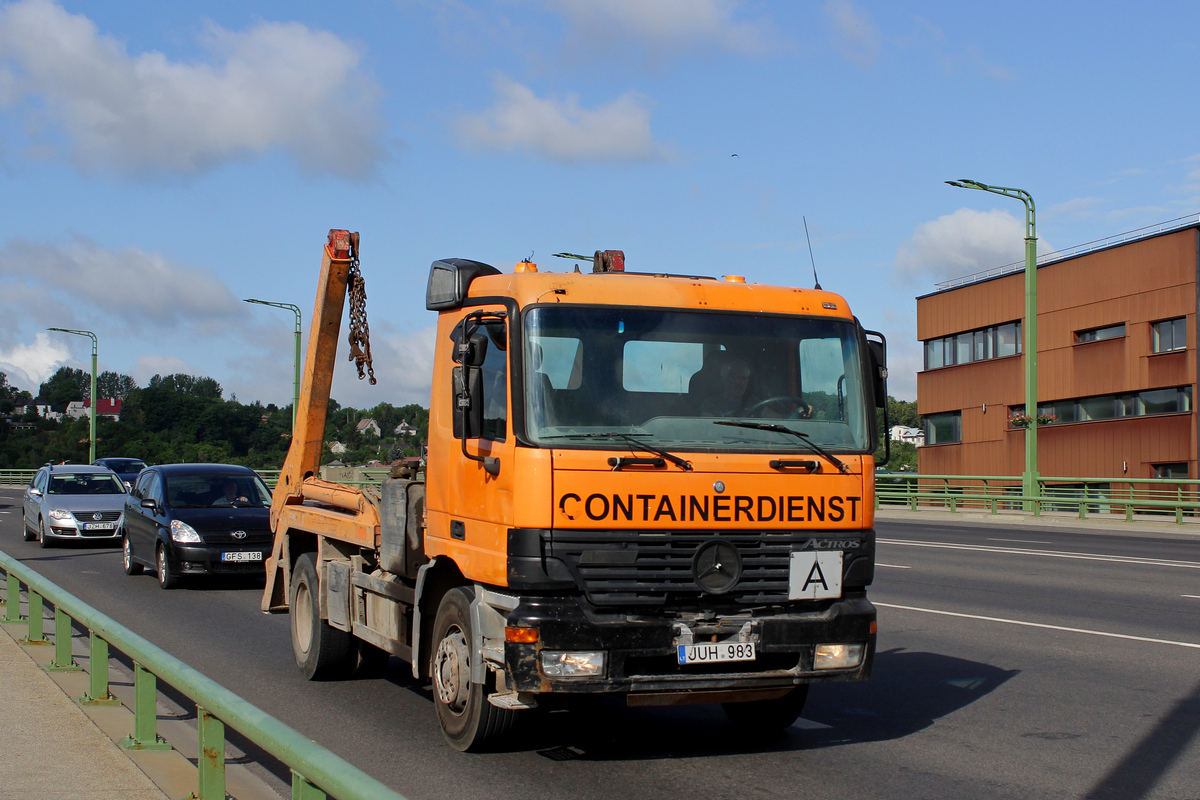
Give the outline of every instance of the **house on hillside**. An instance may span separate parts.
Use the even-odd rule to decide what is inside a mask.
[[[402,420],[400,424],[394,429],[393,433],[397,435],[417,436],[418,432],[418,427],[411,425],[404,420]]]
[[[333,441],[329,443],[329,450],[335,455],[341,455],[345,453],[347,449],[346,445],[337,441]]]
[[[42,398],[34,399],[33,405],[37,412],[38,416],[51,420],[58,420],[62,418],[63,414],[54,410],[48,400]]]
[[[367,418],[358,422],[355,428],[356,433],[365,434],[369,432],[378,438],[381,436],[381,430],[375,419]]]
[[[102,399],[98,401],[96,413],[98,417],[102,416],[118,420],[123,403],[121,399]],[[86,399],[79,401],[73,401],[68,404],[65,414],[72,419],[78,419],[90,415],[90,400]]]
[[[909,443],[919,447],[925,445],[925,433],[923,429],[897,425],[890,428],[890,438],[892,441]]]

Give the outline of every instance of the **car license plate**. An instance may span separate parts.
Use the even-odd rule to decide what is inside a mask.
[[[83,523],[83,530],[114,530],[116,527],[116,522],[100,522],[98,523]]]
[[[754,661],[757,657],[754,643],[705,643],[707,644],[678,645],[678,663],[682,665],[691,665],[718,662],[747,661]]]
[[[228,552],[222,553],[221,561],[225,562],[237,562],[260,561],[263,559],[263,553],[259,551],[239,551],[235,552]]]

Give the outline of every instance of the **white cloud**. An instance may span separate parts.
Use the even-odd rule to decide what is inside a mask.
[[[101,312],[108,319],[122,319],[131,330],[142,330],[149,324],[172,328],[181,322],[223,320],[245,316],[245,309],[218,278],[210,271],[185,267],[170,261],[160,254],[129,248],[118,251],[107,250],[82,236],[65,245],[38,244],[17,240],[0,249],[0,278],[6,277],[28,289],[40,286],[52,295],[70,297],[76,313]]]
[[[9,384],[36,395],[40,385],[56,371],[59,365],[67,360],[70,351],[60,337],[53,337],[49,334],[38,332],[32,343],[18,343],[7,349],[0,349],[0,372],[6,372]]]
[[[205,371],[189,364],[177,356],[154,354],[149,354],[138,357],[132,375],[137,382],[139,386],[147,386],[154,375],[170,375],[175,374],[198,375],[206,375]]]
[[[119,40],[100,33],[90,18],[68,12],[50,0],[21,0],[0,9],[0,107],[17,105],[25,98],[30,118],[49,119],[64,136],[70,159],[82,171],[108,170],[136,178],[160,173],[191,174],[234,160],[278,149],[288,152],[303,170],[363,179],[374,172],[382,153],[376,138],[381,126],[376,107],[377,87],[359,70],[359,52],[337,36],[296,23],[261,22],[244,32],[228,31],[210,24],[201,39],[211,58],[198,64],[172,61],[159,51],[130,55]],[[59,140],[56,135],[34,143],[39,150]]]
[[[711,47],[743,54],[758,54],[774,49],[777,44],[770,25],[762,20],[747,21],[735,18],[740,4],[732,0],[544,0],[547,6],[564,14],[572,26],[571,38],[575,47],[582,46],[609,51],[634,39],[652,52],[661,53],[663,49],[676,51]]]
[[[900,246],[896,258],[897,276],[910,280],[942,280],[966,275],[1019,261],[1024,257],[1024,222],[1006,211],[994,210],[985,212],[964,208],[917,227],[911,239]]]
[[[832,27],[835,43],[846,59],[863,68],[873,65],[878,58],[880,47],[878,32],[868,13],[858,8],[849,0],[830,0],[825,4],[824,12]]]
[[[590,110],[581,107],[578,96],[569,93],[564,99],[539,98],[527,87],[503,76],[496,78],[497,104],[484,113],[467,115],[460,119],[459,135],[465,147],[526,151],[550,160],[564,162],[625,162],[655,160],[667,157],[667,149],[654,141],[650,126],[650,115],[644,96],[629,92],[606,104]]]

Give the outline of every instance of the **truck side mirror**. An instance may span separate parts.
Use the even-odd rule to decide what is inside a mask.
[[[481,366],[486,358],[489,338],[485,331],[476,329],[455,346],[455,360],[462,365],[453,368],[453,427],[454,436],[461,439],[476,438],[482,436],[484,402]]]
[[[462,439],[477,438],[481,436],[483,427],[483,390],[481,368],[477,366],[457,366],[452,369],[453,379],[453,433],[456,438]]]
[[[867,340],[870,361],[871,375],[875,397],[876,407],[886,408],[887,388],[886,341]]]

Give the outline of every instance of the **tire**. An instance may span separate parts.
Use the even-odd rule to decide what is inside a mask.
[[[290,604],[291,608],[291,637],[295,662],[307,680],[344,680],[353,676],[359,655],[355,640],[351,634],[333,627],[320,616],[320,591],[315,559],[311,553],[306,553],[298,559],[292,571]]]
[[[23,540],[27,542],[35,541],[37,537],[37,533],[29,527],[27,521],[23,519]]]
[[[433,697],[436,713],[444,735],[450,745],[460,751],[482,751],[495,744],[512,729],[517,712],[492,706],[487,699],[485,685],[470,682],[470,669],[473,658],[478,657],[472,650],[472,636],[470,608],[474,593],[469,589],[458,587],[450,590],[442,597],[434,623],[429,667],[433,685]],[[484,678],[490,681],[490,673]]]
[[[122,561],[124,573],[130,576],[135,576],[143,573],[143,566],[133,560],[130,543],[127,534],[123,534],[121,539],[122,553]]]
[[[170,561],[164,544],[159,543],[156,550],[156,555],[155,562],[159,587],[165,590],[173,589],[179,585],[180,577],[171,574]]]
[[[47,549],[54,546],[53,542],[45,533],[45,526],[44,519],[39,518],[39,528],[37,534],[37,539],[39,546],[43,549]]]
[[[794,687],[785,697],[774,700],[762,700],[737,703],[723,703],[722,707],[729,720],[737,727],[750,732],[775,732],[780,731],[792,725],[800,715],[808,695],[809,685],[805,684]]]

